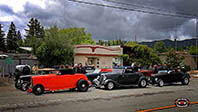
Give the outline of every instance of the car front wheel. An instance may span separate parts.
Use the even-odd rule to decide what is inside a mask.
[[[158,80],[158,85],[159,87],[163,87],[164,85],[164,81],[161,79]]]
[[[21,84],[21,88],[19,88],[23,91],[25,91],[29,88],[30,84],[30,83],[25,82]]]
[[[105,89],[112,90],[115,86],[115,84],[114,83],[110,81],[111,82],[107,82],[106,86],[105,84]]]
[[[190,78],[186,77],[181,81],[183,85],[188,85],[189,83],[189,79]]]
[[[79,82],[78,80],[77,87],[78,91],[82,92],[86,92],[88,90],[89,86],[88,82],[85,80],[80,80]]]
[[[147,82],[146,79],[142,79],[142,81],[141,79],[138,86],[144,88],[147,86]]]
[[[18,81],[15,82],[15,87],[16,89],[20,89],[20,82]]]
[[[39,95],[43,94],[44,90],[44,87],[41,85],[37,85],[33,87],[33,92],[35,95]]]

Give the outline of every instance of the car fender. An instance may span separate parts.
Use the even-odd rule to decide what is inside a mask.
[[[32,89],[36,86],[38,85],[43,87],[44,91],[45,89],[45,87],[41,84],[35,84],[32,88]]]
[[[190,75],[187,73],[186,72],[182,78],[183,79],[186,77],[190,78]]]
[[[144,76],[140,76],[138,82],[142,80],[143,79],[144,79],[148,82],[147,78]]]
[[[111,79],[108,79],[104,81],[104,85],[108,84],[107,83],[111,81],[112,82],[117,85],[121,85],[119,83]]]
[[[78,82],[81,80],[86,80],[88,82],[89,86],[91,86],[91,82],[87,79],[85,78],[81,78],[77,80],[76,85],[77,87]]]

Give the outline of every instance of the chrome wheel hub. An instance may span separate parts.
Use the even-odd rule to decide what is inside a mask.
[[[85,88],[87,86],[84,84],[82,84],[82,87]]]
[[[185,78],[184,81],[186,85],[189,81],[188,78]]]
[[[143,87],[146,86],[146,82],[147,81],[143,80],[142,79],[141,84]]]
[[[114,85],[112,82],[109,82],[108,85],[108,89],[113,89]]]
[[[23,84],[22,87],[23,90],[26,90],[26,84]]]
[[[164,83],[161,79],[159,83],[161,87],[162,85],[163,87]]]
[[[38,90],[36,91],[40,93],[41,92],[41,88],[39,86],[36,90]]]

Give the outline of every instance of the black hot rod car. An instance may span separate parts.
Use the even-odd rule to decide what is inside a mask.
[[[148,81],[152,84],[156,84],[161,87],[164,86],[165,83],[169,83],[180,82],[184,85],[188,85],[190,81],[190,75],[188,73],[187,74],[185,70],[180,70],[174,69],[176,70],[159,70],[158,73],[152,75],[150,81]]]
[[[126,68],[124,69],[113,69],[113,71],[109,73],[103,73],[95,79],[94,79],[93,83],[97,84],[96,85],[96,88],[99,88],[103,86],[105,87],[105,89],[111,90],[115,88],[116,87],[127,87],[137,85],[140,87],[145,88],[147,85],[147,80],[145,76],[141,73],[140,72],[136,72],[131,68]]]

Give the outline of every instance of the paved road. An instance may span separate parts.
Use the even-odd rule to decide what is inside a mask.
[[[147,109],[154,108],[162,106],[166,106],[173,105],[176,98],[181,97],[186,97],[193,101],[198,101],[198,79],[192,79],[190,85],[186,86],[182,86],[180,83],[176,84],[168,85],[164,87],[148,86],[148,88],[139,88],[135,87],[118,89],[110,91],[105,90],[101,89],[90,88],[88,92],[83,93],[74,91],[67,91],[69,90],[58,92],[49,92],[40,96],[36,96],[32,94],[15,89],[13,85],[6,85],[0,87],[0,112],[107,112],[105,111],[112,112],[134,112],[139,109]],[[169,111],[174,112],[186,112],[188,111],[193,112],[197,112],[198,108],[198,104],[194,104],[187,108],[174,108],[166,110],[160,110],[160,112],[165,112]]]

